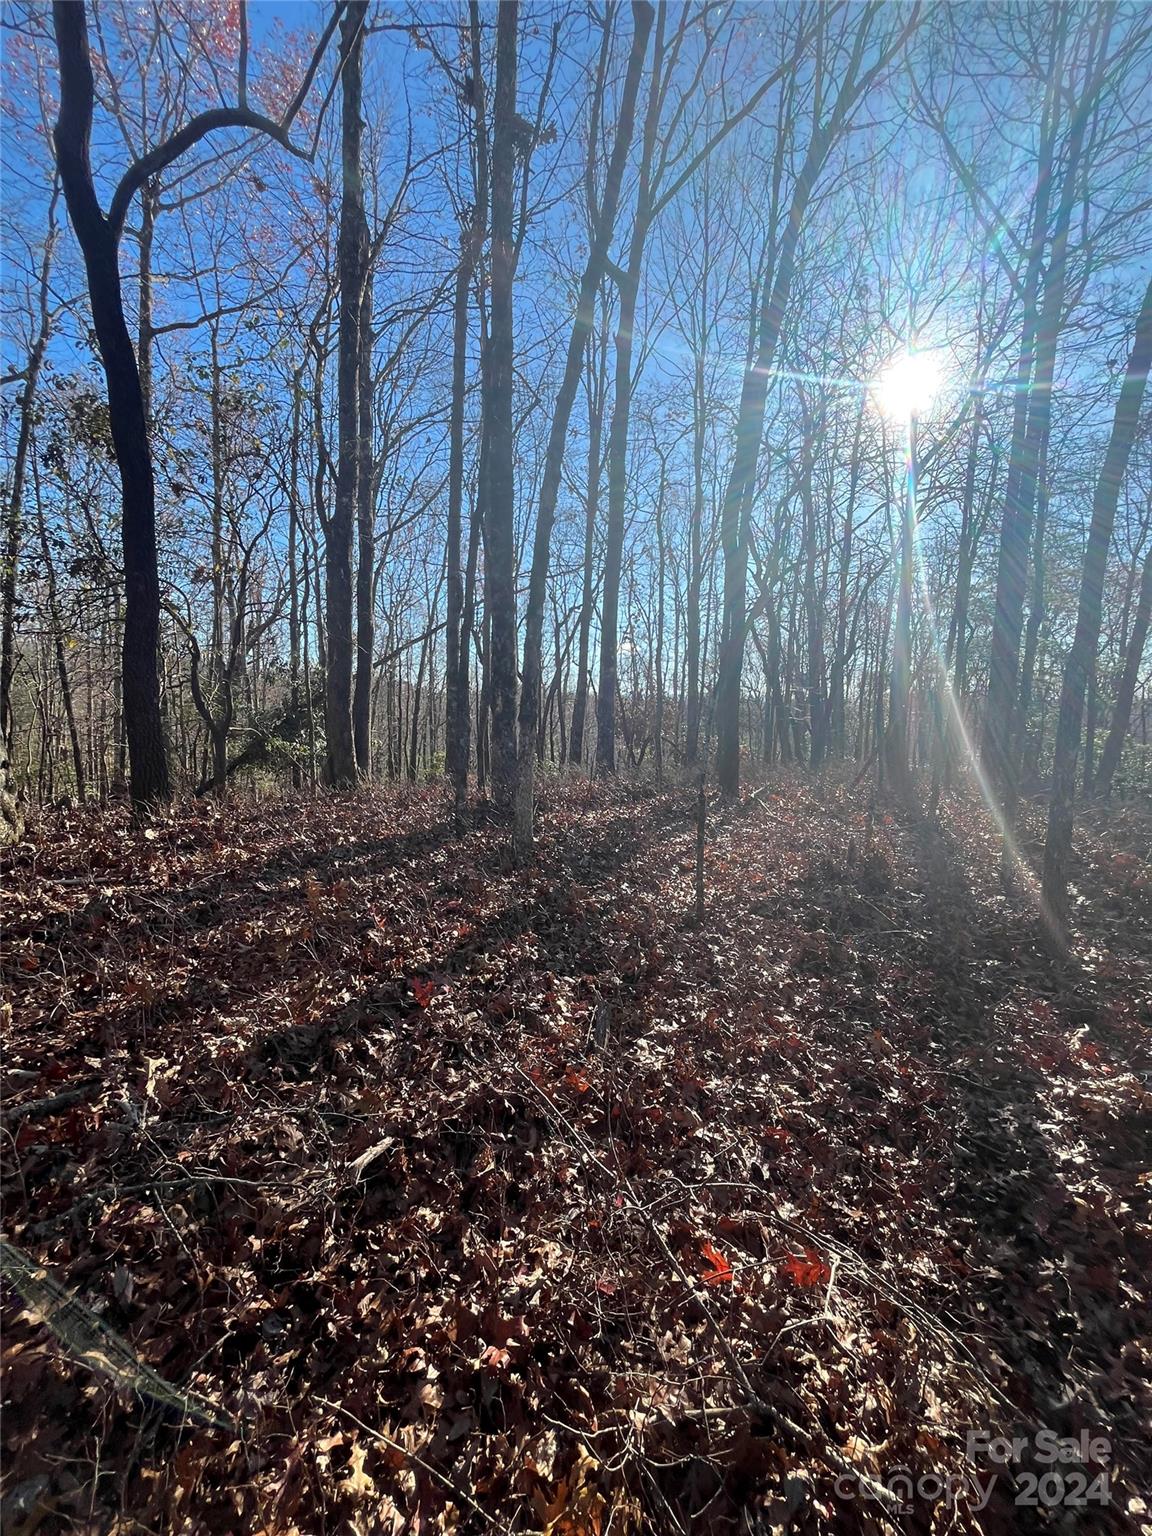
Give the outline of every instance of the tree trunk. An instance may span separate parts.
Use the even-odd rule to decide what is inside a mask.
[[[657,32],[643,134],[636,207],[626,266],[617,276],[620,306],[615,339],[613,412],[609,430],[607,462],[608,503],[601,610],[600,653],[597,700],[596,768],[599,773],[615,773],[615,712],[618,689],[618,640],[620,587],[626,515],[628,434],[633,383],[632,372],[636,310],[647,238],[653,217],[652,177],[662,99],[663,15]]]
[[[375,574],[375,483],[373,473],[373,379],[372,375],[373,287],[366,260],[362,283],[359,328],[357,508],[356,653],[353,699],[353,731],[357,770],[361,777],[371,777],[372,698]],[[364,244],[367,259],[367,225],[365,221]]]
[[[633,0],[634,32],[620,106],[617,128],[600,208],[593,211],[592,239],[582,279],[568,346],[564,372],[553,413],[538,508],[526,617],[519,720],[519,755],[514,842],[518,857],[528,857],[532,847],[533,786],[533,754],[540,693],[542,630],[550,545],[562,475],[564,451],[587,345],[594,325],[596,295],[603,278],[618,208],[621,183],[633,133],[636,99],[655,10],[646,0]],[[593,123],[601,121],[609,38],[606,34],[592,107]],[[594,174],[597,145],[594,138],[589,147],[590,174]]]
[[[0,774],[6,794],[10,789],[7,781],[13,750],[12,686],[15,658],[14,630],[21,531],[23,493],[39,378],[51,328],[48,300],[52,259],[58,231],[55,217],[59,188],[58,181],[54,186],[48,212],[48,229],[41,266],[39,286],[39,323],[24,375],[19,407],[19,423],[6,507],[2,575],[2,642],[0,646],[0,751],[4,764]]]
[[[667,460],[661,455],[661,469],[657,495],[656,514],[657,564],[655,576],[657,582],[656,627],[654,654],[654,688],[653,735],[654,767],[657,786],[662,785],[664,766],[663,734],[665,705],[664,688],[666,546],[664,524],[664,511],[667,483]]]
[[[861,455],[866,398],[862,391],[854,430],[848,489],[840,542],[834,650],[829,679],[828,702],[828,731],[830,744],[842,759],[847,753],[846,720],[846,687],[849,658],[848,626],[849,590],[855,512],[861,466]]]
[[[160,193],[159,178],[151,178],[140,188],[140,221],[138,239],[138,306],[137,355],[145,420],[151,429],[152,417],[152,345],[154,340],[152,325],[153,299],[152,264],[156,218]]]
[[[809,766],[816,771],[822,766],[826,754],[828,731],[828,700],[825,688],[824,622],[825,594],[817,580],[817,567],[820,555],[822,530],[818,529],[813,479],[815,470],[813,440],[815,425],[811,420],[805,403],[805,438],[803,476],[801,486],[803,515],[804,567],[804,601],[807,636],[807,678],[809,733]]]
[[[486,104],[483,80],[478,0],[471,0],[469,8],[476,160],[475,199],[467,228],[461,230],[461,248],[456,274],[453,313],[452,388],[449,423],[449,462],[446,591],[445,771],[453,786],[456,820],[460,824],[467,795],[469,756],[469,707],[468,668],[472,598],[474,579],[477,518],[473,516],[467,573],[461,567],[462,516],[464,493],[464,441],[469,301],[475,272],[482,252],[488,213],[488,162]]]
[[[1152,358],[1152,281],[1145,292],[1125,376],[1116,407],[1111,434],[1096,489],[1082,575],[1076,631],[1064,671],[1054,753],[1053,773],[1043,871],[1043,892],[1049,918],[1060,937],[1066,933],[1068,864],[1071,850],[1077,762],[1088,677],[1095,667],[1099,640],[1105,571],[1120,491],[1134,440]]]
[[[758,345],[754,362],[745,372],[737,421],[735,451],[721,511],[721,542],[724,566],[722,619],[716,683],[717,782],[725,798],[735,798],[739,790],[739,717],[741,678],[747,626],[747,578],[749,551],[749,511],[764,424],[770,373],[795,268],[795,253],[813,173],[807,164],[796,192],[773,281],[765,284],[758,326]]]
[[[360,316],[367,252],[367,226],[364,212],[361,155],[362,54],[368,0],[351,0],[341,22],[340,62],[342,89],[342,200],[338,245],[339,311],[338,366],[338,451],[335,505],[326,528],[327,671],[325,697],[328,783],[335,788],[348,788],[356,782],[356,756],[352,722],[353,655],[353,536],[358,507],[359,433]]]
[[[468,759],[460,737],[467,696],[465,689],[462,698],[460,658],[468,639],[461,626],[464,599],[461,546],[464,481],[464,418],[466,383],[469,297],[475,263],[474,228],[461,232],[461,253],[456,273],[453,315],[452,386],[449,423],[449,465],[446,568],[447,577],[446,674],[446,732],[445,771],[453,787],[458,819],[466,799]]]
[[[171,791],[161,712],[159,667],[160,607],[153,472],[137,358],[124,314],[115,229],[101,211],[94,188],[89,158],[94,92],[85,9],[80,0],[55,0],[53,12],[60,67],[60,109],[55,132],[57,163],[71,220],[83,253],[95,331],[106,378],[110,424],[121,484],[125,603],[122,662],[124,723],[130,764],[132,801],[140,809],[169,800]]]
[[[1039,641],[1045,615],[1045,547],[1048,506],[1047,471],[1048,445],[1045,441],[1038,469],[1029,608],[1025,629],[1018,708],[1020,725],[1018,781],[1025,784],[1035,775],[1040,753],[1040,745],[1033,735],[1030,724]]]
[[[997,571],[995,613],[983,738],[987,769],[1000,794],[1006,823],[1010,828],[1015,819],[1019,714],[1019,673],[1024,601],[1040,470],[1046,458],[1051,418],[1051,393],[1066,290],[1068,244],[1079,174],[1079,163],[1093,95],[1087,84],[1072,113],[1062,157],[1062,180],[1046,271],[1041,271],[1048,230],[1050,188],[1056,156],[1056,135],[1069,13],[1053,7],[1052,85],[1042,126],[1033,227],[1026,278],[1024,334],[1017,371],[1012,446]],[[1090,25],[1109,27],[1107,19]]]
[[[595,538],[599,499],[604,403],[606,383],[606,306],[605,319],[602,324],[598,359],[595,348],[590,349],[587,377],[588,433],[587,480],[578,641],[577,674],[568,747],[568,761],[576,766],[583,762],[589,680],[590,635],[593,613]]]
[[[75,717],[72,689],[67,666],[63,626],[59,606],[55,567],[51,552],[37,475],[35,482],[40,546],[45,569],[47,606],[57,673],[68,732],[72,758],[77,800],[83,805],[87,794],[83,755]]]
[[[917,427],[916,416],[911,415],[908,426],[908,453],[900,523],[898,593],[891,670],[889,720],[884,746],[889,787],[900,799],[909,800],[913,788],[909,760],[909,720],[911,677],[911,621],[916,521]]]
[[[518,0],[506,0],[498,7],[491,177],[491,243],[490,330],[486,358],[485,401],[488,441],[488,471],[485,550],[486,604],[490,634],[488,664],[491,719],[491,781],[496,804],[505,811],[512,808],[516,777],[517,632],[514,527],[515,497],[515,450],[513,420],[514,357],[513,285],[515,272],[514,189],[517,137]]]
[[[292,421],[290,451],[289,505],[289,527],[287,557],[289,592],[289,710],[292,715],[299,717],[301,705],[300,688],[301,638],[302,622],[297,551],[300,542],[299,523],[300,504],[299,489],[302,367],[292,377]],[[294,791],[302,787],[301,765],[294,755],[291,767],[291,781]]]
[[[627,453],[632,384],[631,378],[636,306],[644,243],[639,211],[630,249],[629,266],[620,283],[620,307],[615,343],[614,403],[609,433],[607,464],[608,502],[601,607],[600,650],[597,701],[596,767],[599,774],[613,774],[616,769],[615,736],[615,712],[618,687],[618,648],[619,606],[627,498]]]
[[[1111,726],[1100,758],[1093,785],[1093,793],[1106,798],[1111,792],[1112,782],[1119,764],[1130,721],[1132,705],[1141,667],[1144,661],[1150,620],[1152,616],[1152,547],[1145,557],[1140,590],[1125,655],[1125,661],[1119,682]]]
[[[691,769],[698,760],[701,705],[701,594],[703,575],[702,543],[705,494],[704,485],[704,456],[707,424],[706,415],[706,388],[703,350],[698,350],[694,362],[693,409],[693,496],[689,536],[689,565],[686,599],[686,674],[685,765]],[[707,267],[702,287],[702,313],[707,301]]]

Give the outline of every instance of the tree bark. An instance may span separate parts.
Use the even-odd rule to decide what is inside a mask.
[[[468,661],[471,619],[471,593],[465,590],[470,578],[474,580],[476,518],[473,523],[467,576],[461,568],[462,517],[464,493],[464,441],[469,302],[474,276],[482,251],[488,215],[488,163],[486,105],[483,80],[478,0],[470,0],[470,26],[475,155],[475,198],[467,228],[461,231],[461,249],[456,274],[453,313],[452,388],[449,425],[449,469],[447,542],[445,771],[453,786],[456,821],[460,824],[467,795],[469,756],[469,718]]]
[[[504,810],[512,809],[517,769],[516,716],[517,692],[517,633],[514,529],[515,496],[515,451],[513,421],[514,347],[513,287],[516,257],[514,234],[514,190],[517,138],[518,0],[506,0],[498,7],[491,177],[491,267],[490,326],[486,361],[485,400],[488,440],[488,472],[485,552],[486,602],[490,633],[488,662],[491,718],[491,780],[496,805]]]
[[[21,533],[23,495],[39,378],[51,328],[48,298],[52,258],[58,232],[55,217],[59,188],[58,181],[53,189],[48,212],[48,229],[41,266],[38,296],[38,327],[25,370],[19,408],[19,422],[5,517],[1,595],[2,605],[2,640],[0,644],[0,751],[4,764],[0,772],[4,792],[9,792],[8,778],[13,750],[12,688],[15,660],[14,632]]]
[[[655,42],[643,136],[636,207],[626,267],[617,276],[620,306],[615,341],[613,410],[609,430],[607,461],[608,507],[601,606],[600,654],[597,699],[596,768],[601,775],[615,773],[615,715],[618,686],[618,640],[620,588],[627,502],[627,460],[636,310],[647,239],[654,214],[652,176],[665,82],[661,74],[664,53],[663,10]]]
[[[735,452],[721,512],[721,540],[724,562],[722,625],[718,659],[715,713],[717,737],[717,781],[725,798],[735,798],[739,790],[739,715],[741,680],[747,623],[747,577],[749,553],[749,513],[764,426],[769,378],[795,269],[796,249],[815,178],[825,154],[823,135],[816,130],[793,197],[772,281],[766,282],[758,324],[758,343],[754,362],[745,372],[737,421]]]
[[[82,805],[87,796],[84,762],[76,721],[71,683],[68,671],[62,618],[59,605],[55,566],[52,556],[40,490],[38,475],[35,482],[38,519],[38,530],[47,586],[46,597],[57,673],[70,744],[77,801]]]
[[[884,744],[889,787],[899,797],[907,801],[911,795],[912,783],[909,759],[909,720],[911,681],[911,625],[916,521],[917,419],[913,413],[908,424],[908,448],[904,492],[901,501],[898,590],[890,681],[889,720]]]
[[[292,419],[290,451],[289,500],[289,527],[287,557],[289,593],[289,711],[294,716],[299,716],[301,704],[300,679],[302,617],[297,549],[300,542],[300,501],[299,488],[302,379],[303,366],[292,374]],[[303,775],[298,758],[293,757],[291,773],[293,790],[301,789]]]
[[[1097,482],[1081,583],[1076,631],[1064,671],[1054,753],[1053,774],[1044,859],[1043,892],[1047,914],[1058,938],[1065,937],[1068,919],[1067,896],[1068,866],[1072,842],[1077,759],[1089,673],[1094,670],[1100,633],[1105,571],[1120,491],[1134,441],[1152,358],[1152,281],[1145,292],[1101,472]]]
[[[575,766],[583,762],[588,698],[590,637],[594,605],[593,601],[595,538],[599,500],[604,404],[606,384],[607,317],[604,305],[605,316],[601,328],[598,358],[595,347],[590,349],[587,376],[588,428],[587,480],[576,681],[568,745],[568,761]]]
[[[621,100],[617,127],[601,205],[594,213],[592,239],[582,278],[568,346],[564,372],[553,413],[538,507],[526,618],[519,719],[519,755],[514,842],[518,857],[528,857],[532,847],[533,785],[533,754],[540,688],[542,631],[550,544],[562,474],[564,450],[589,336],[594,324],[596,295],[605,272],[609,244],[614,230],[624,169],[633,136],[636,102],[647,44],[655,12],[648,0],[633,0],[633,37]],[[606,35],[592,108],[594,128],[600,121],[603,106],[608,40]],[[590,143],[590,171],[594,170],[597,145],[595,132]]]
[[[97,341],[106,378],[110,424],[122,491],[122,541],[125,595],[122,661],[124,726],[127,739],[132,800],[139,809],[165,802],[172,796],[161,711],[159,663],[160,611],[154,480],[138,363],[124,313],[117,249],[117,232],[100,209],[88,157],[95,97],[84,4],[79,0],[55,0],[53,12],[60,69],[60,109],[55,131],[57,163],[69,213],[83,255]]]
[[[1067,46],[1066,31],[1070,14],[1054,7],[1051,87],[1042,124],[1032,236],[1024,285],[1025,299],[1024,330],[1017,371],[1012,444],[997,569],[995,612],[983,737],[985,763],[1000,796],[1007,825],[1014,823],[1017,792],[1017,751],[1019,728],[1019,675],[1024,603],[1040,471],[1046,457],[1051,418],[1051,396],[1057,347],[1064,317],[1068,246],[1081,157],[1089,116],[1099,83],[1086,82],[1069,123],[1062,154],[1058,156],[1056,138]],[[1053,171],[1062,162],[1062,176],[1047,268],[1043,269]],[[1103,15],[1089,24],[1107,34],[1109,23]]]
[[[1132,706],[1141,668],[1145,659],[1145,651],[1152,612],[1152,547],[1145,557],[1139,594],[1126,649],[1124,665],[1119,682],[1111,724],[1094,778],[1093,793],[1106,798],[1111,792],[1112,784],[1121,756],[1130,721]]]
[[[362,62],[367,0],[351,0],[341,22],[340,62],[342,90],[342,199],[338,245],[339,313],[338,358],[338,449],[335,506],[325,529],[326,549],[327,668],[325,698],[328,784],[334,788],[348,788],[356,783],[357,767],[352,715],[354,653],[353,636],[353,551],[360,463],[360,321],[368,238],[364,209],[361,154]]]
[[[373,287],[367,261],[367,222],[364,226],[365,261],[359,319],[357,486],[356,658],[353,695],[353,731],[357,770],[361,777],[371,777],[372,705],[372,680],[374,635],[375,561],[375,482],[373,472],[373,379],[372,375]]]

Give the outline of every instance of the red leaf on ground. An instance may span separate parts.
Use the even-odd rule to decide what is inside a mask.
[[[733,1270],[724,1255],[706,1240],[701,1243],[701,1254],[711,1267],[702,1277],[705,1284],[714,1285],[729,1283],[733,1280]]]
[[[827,1282],[832,1271],[812,1248],[806,1248],[804,1256],[788,1255],[783,1262],[782,1271],[789,1276],[798,1287],[805,1288],[812,1288]]]

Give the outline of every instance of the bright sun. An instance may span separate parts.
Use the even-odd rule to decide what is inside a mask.
[[[919,352],[905,352],[890,362],[872,383],[872,392],[881,411],[891,419],[905,422],[928,411],[941,387],[942,369],[939,357],[931,353]]]

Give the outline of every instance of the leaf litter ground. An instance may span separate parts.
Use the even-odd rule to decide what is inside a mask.
[[[504,830],[483,821],[457,839],[441,791],[184,810],[140,833],[115,814],[57,816],[7,856],[4,1236],[98,1316],[158,1376],[233,1424],[216,1428],[78,1362],[9,1287],[5,1287],[5,1531],[586,1533],[1147,1530],[1149,1383],[1149,818],[1129,808],[1097,815],[1078,846],[1077,962],[1053,966],[1027,889],[1006,896],[987,820],[958,798],[934,821],[877,812],[862,791],[785,779],[710,820],[704,924],[695,927],[693,796],[571,784],[546,793],[534,868],[509,865]],[[1029,1435],[1104,1434],[1109,1502],[1073,1512],[1018,1504],[1025,1473],[967,1459],[969,1431]],[[895,1507],[880,1496],[896,1468],[958,1488]]]

